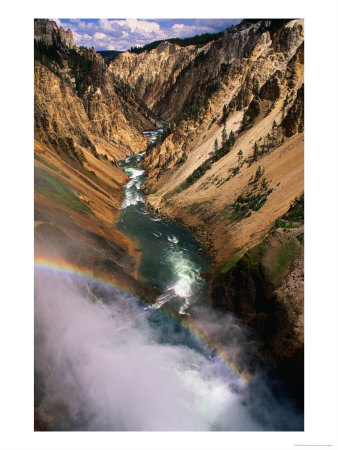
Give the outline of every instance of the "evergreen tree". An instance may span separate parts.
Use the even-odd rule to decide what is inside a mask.
[[[227,105],[224,105],[223,107],[223,111],[221,120],[220,122],[224,124],[225,124],[226,120],[227,119],[229,115],[229,111],[228,110]]]
[[[243,115],[241,127],[241,131],[242,131],[247,127],[248,123],[247,113],[246,110],[245,110]]]
[[[216,139],[214,143],[214,152],[217,153],[219,149],[218,146],[218,140]]]
[[[261,176],[262,176],[264,172],[264,168],[263,170],[262,167],[259,165],[256,171],[254,182],[258,181]]]
[[[224,125],[224,127],[222,131],[222,145],[221,147],[224,151],[226,146],[227,136],[226,125]]]
[[[234,146],[236,140],[235,135],[233,131],[231,131],[229,136],[230,146],[233,147],[233,144]]]
[[[254,86],[253,89],[253,93],[256,95],[260,94],[259,93],[259,82],[257,78],[255,78]]]
[[[242,152],[241,148],[237,154],[238,158],[238,165],[240,165],[241,161],[243,158],[243,150]]]
[[[256,161],[257,161],[259,152],[259,150],[257,142],[255,142],[253,156],[253,160]]]

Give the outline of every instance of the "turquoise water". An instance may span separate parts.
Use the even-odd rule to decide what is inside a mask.
[[[118,229],[132,239],[140,249],[142,254],[139,271],[142,278],[145,282],[160,289],[162,293],[153,307],[160,308],[168,302],[175,306],[180,314],[185,314],[192,303],[195,295],[203,288],[204,282],[201,275],[209,266],[209,261],[199,242],[195,241],[190,232],[179,224],[154,214],[145,205],[145,199],[141,187],[146,178],[144,171],[138,167],[145,153],[140,153],[120,162],[121,166],[129,176],[129,180],[123,192],[124,196],[118,221]],[[150,141],[157,131],[149,136]]]

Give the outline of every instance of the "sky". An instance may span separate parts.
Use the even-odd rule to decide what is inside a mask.
[[[67,30],[69,28],[72,30],[75,42],[77,46],[93,47],[97,50],[116,50],[121,51],[129,49],[134,46],[142,46],[150,42],[177,37],[183,38],[205,33],[215,33],[221,31],[228,27],[239,23],[242,19],[221,19],[216,19],[54,19],[58,25]]]

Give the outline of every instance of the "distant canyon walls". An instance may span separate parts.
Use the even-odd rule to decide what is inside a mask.
[[[66,31],[58,27],[55,22],[38,18],[34,23],[35,51],[34,82],[34,146],[35,168],[35,238],[36,256],[62,261],[67,261],[82,267],[87,267],[122,284],[127,288],[143,294],[148,290],[136,281],[136,268],[139,255],[131,241],[113,229],[122,199],[121,191],[126,179],[125,173],[118,165],[119,160],[147,148],[147,140],[141,131],[152,126],[149,119],[152,115],[149,109],[138,97],[132,89],[109,72],[103,58],[93,50],[75,46],[70,29]]]
[[[148,201],[156,210],[188,226],[207,247],[213,260],[213,266],[208,276],[210,292],[215,307],[235,312],[254,329],[262,345],[262,350],[272,365],[282,376],[300,405],[303,401],[304,275],[303,271],[304,193],[304,23],[300,20],[245,20],[240,24],[225,31],[223,36],[203,46],[192,45],[183,47],[170,43],[162,43],[155,49],[138,54],[123,53],[110,64],[109,69],[133,87],[141,98],[170,123],[162,140],[148,151],[142,164],[148,175],[144,188]]]

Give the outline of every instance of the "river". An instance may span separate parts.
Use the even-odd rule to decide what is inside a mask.
[[[194,240],[190,232],[179,224],[157,215],[147,208],[141,186],[147,176],[139,166],[144,152],[119,162],[129,177],[118,220],[118,229],[132,239],[141,251],[139,274],[143,281],[159,289],[160,294],[154,304],[148,305],[115,286],[76,271],[45,266],[35,268],[35,368],[41,390],[38,400],[39,408],[52,430],[121,431],[236,431],[303,430],[303,415],[297,412],[291,401],[285,397],[276,380],[270,380],[259,365],[253,363],[256,345],[247,329],[231,314],[213,311],[209,304],[202,275],[209,268],[209,260],[199,243]],[[160,131],[148,132],[149,140],[154,140]]]
[[[119,164],[130,178],[123,192],[125,197],[122,203],[121,210],[117,224],[117,229],[130,237],[134,241],[141,251],[141,261],[139,270],[142,280],[160,289],[162,293],[154,307],[159,308],[168,301],[173,306],[177,307],[180,314],[185,314],[195,294],[202,289],[204,282],[201,275],[209,266],[209,261],[200,244],[194,240],[190,232],[181,225],[154,214],[145,205],[145,200],[141,187],[146,177],[143,170],[138,167],[144,153],[128,157]],[[149,139],[154,139],[159,132],[153,131]]]

